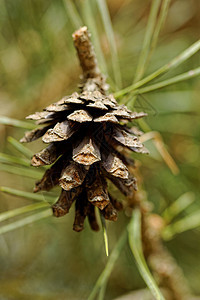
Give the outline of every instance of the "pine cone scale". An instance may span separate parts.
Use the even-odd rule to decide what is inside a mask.
[[[76,146],[73,150],[73,155],[72,157],[74,161],[80,164],[88,166],[93,164],[96,162],[100,161],[101,159],[100,151],[98,147],[92,138],[86,136],[78,146]]]
[[[82,166],[77,164],[73,162],[72,162],[64,169],[63,170],[61,176],[59,180],[59,184],[64,190],[69,191],[73,188],[74,188],[82,184],[84,180],[87,173],[87,172]]]

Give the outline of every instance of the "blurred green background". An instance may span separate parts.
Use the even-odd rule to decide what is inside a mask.
[[[115,91],[111,61],[111,53],[96,1],[40,0],[0,0],[0,114],[5,116],[23,120],[25,116],[44,107],[77,89],[80,73],[80,69],[71,35],[78,26],[86,24],[93,34],[92,39],[96,44],[100,43],[101,49],[96,49],[102,71],[106,73],[112,91]],[[92,232],[87,223],[84,231],[78,234],[72,231],[73,215],[73,209],[62,219],[48,218],[0,236],[0,299],[86,299],[107,261],[104,248],[103,235],[101,231],[97,233]],[[147,121],[152,130],[160,132],[169,152],[175,160],[181,172],[175,177],[164,162],[151,140],[145,143],[152,153],[146,157],[137,155],[137,159],[141,162],[140,172],[143,178],[143,185],[149,199],[154,205],[154,211],[159,214],[185,192],[194,192],[195,200],[182,214],[179,219],[200,209],[199,194],[200,168],[200,107],[199,103],[200,79],[198,78],[173,85],[167,88],[138,97],[136,106],[143,107],[149,115]],[[108,0],[107,2],[113,25],[119,58],[123,87],[129,86],[132,82],[143,40],[149,13],[151,1],[127,0]],[[157,47],[151,58],[146,74],[150,73],[169,61],[199,39],[200,25],[200,2],[196,0],[173,0],[170,4],[168,15],[160,35]],[[165,244],[182,268],[194,294],[200,294],[200,229],[196,228],[178,235]],[[105,299],[113,299],[132,290],[146,287],[138,272],[128,245],[123,249],[109,280]],[[0,176],[1,185],[32,192],[35,180],[1,171]],[[8,135],[20,140],[25,130],[8,126],[0,125],[1,142],[0,151],[21,156],[7,141]],[[111,251],[129,220],[124,213],[120,213],[117,223],[108,223],[109,250]],[[30,200],[23,199],[1,193],[0,212],[9,210],[29,204]],[[200,66],[200,56],[198,52],[186,62],[162,78],[168,78]],[[42,148],[42,144],[37,142],[26,146],[35,152]],[[75,5],[78,15],[73,9],[71,2]],[[102,58],[102,51],[105,57],[106,66]]]

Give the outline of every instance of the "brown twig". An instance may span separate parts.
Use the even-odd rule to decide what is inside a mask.
[[[189,290],[181,268],[177,264],[175,260],[163,244],[161,238],[161,231],[164,225],[163,219],[158,215],[150,213],[148,214],[143,214],[142,220],[143,242],[144,254],[146,258],[149,265],[158,281],[160,287],[166,288],[169,293],[168,300],[183,300],[190,299],[189,294]]]
[[[146,200],[146,193],[142,190],[141,181],[141,177],[138,171],[138,165],[134,171],[134,174],[137,169],[137,179],[139,187],[138,192],[133,195],[135,196],[129,199],[129,206],[127,210],[130,215],[130,210],[136,207],[140,209],[141,213],[141,226],[142,234],[143,252],[147,262],[158,284],[162,288],[166,291],[166,300],[186,300],[190,299],[190,294],[188,286],[181,269],[177,264],[175,260],[167,249],[163,244],[161,236],[161,232],[164,226],[164,220],[158,215],[151,212],[152,208],[150,203]]]
[[[108,90],[108,86],[105,82],[105,78],[104,77],[101,73],[98,66],[94,48],[90,40],[90,35],[86,26],[79,28],[75,33],[74,31],[73,35],[74,45],[77,51],[81,67],[83,72],[83,84],[79,87],[81,87],[82,91],[100,91],[104,93]]]
[[[90,40],[90,35],[88,31],[86,26],[82,27],[73,34],[73,38],[75,47],[77,51],[81,67],[83,71],[83,74],[86,79],[89,78],[94,78],[100,76],[101,76],[100,71],[97,64],[97,61],[93,46]]]

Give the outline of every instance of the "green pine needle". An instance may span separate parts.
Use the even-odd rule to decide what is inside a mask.
[[[0,163],[4,163],[11,164],[11,165],[16,164],[22,166],[30,167],[30,162],[27,160],[22,158],[9,155],[4,153],[0,153]]]
[[[12,137],[8,137],[7,139],[10,144],[17,150],[22,154],[29,159],[33,156],[33,152],[24,146],[18,141]]]
[[[173,59],[168,63],[163,66],[151,74],[134,84],[130,86],[115,93],[114,96],[118,98],[137,89],[142,86],[151,81],[157,78],[180,65],[186,61],[200,50],[200,40],[199,40],[193,44],[185,50],[180,54]]]
[[[37,194],[24,191],[22,191],[15,189],[7,187],[0,187],[0,191],[6,193],[16,196],[17,196],[33,200],[38,201],[40,201],[51,202],[51,203],[55,201],[55,197],[53,196],[48,195],[44,194]]]
[[[122,85],[121,73],[120,69],[116,43],[111,21],[107,5],[105,0],[96,0],[97,3],[99,8],[100,13],[104,26],[104,27],[107,37],[108,42],[110,47],[112,64],[113,69],[113,73],[116,85],[118,89],[120,89]]]
[[[172,239],[178,234],[182,233],[189,230],[196,229],[200,227],[200,210],[199,210],[185,217],[178,221],[171,224],[164,228],[162,234],[162,238],[166,241],[168,241]]]
[[[43,176],[43,171],[40,169],[27,168],[20,166],[16,166],[0,164],[0,170],[5,172],[17,175],[24,177],[26,177],[36,179],[41,179],[42,174]]]
[[[141,233],[141,213],[139,209],[136,209],[133,211],[133,215],[130,223],[128,227],[129,237],[129,244],[132,252],[137,264],[139,272],[149,288],[152,293],[152,294],[156,300],[164,300],[164,298],[159,289],[154,279],[149,270],[144,258],[142,250]]]
[[[108,241],[107,229],[105,220],[104,216],[100,213],[100,217],[103,231],[104,242],[105,248],[106,256],[109,256],[109,252]]]
[[[45,202],[38,202],[40,203],[36,203],[29,205],[14,209],[4,212],[0,213],[0,222],[2,222],[9,219],[20,215],[25,213],[29,213],[35,211],[35,210],[49,207],[49,204]]]
[[[156,47],[158,40],[159,35],[162,28],[165,22],[166,18],[168,14],[168,11],[171,0],[163,0],[161,4],[160,12],[158,18],[157,22],[155,26],[154,33],[153,33],[151,45],[149,55],[147,60],[149,61],[151,56],[153,52]]]
[[[98,292],[107,282],[109,278],[115,264],[115,263],[119,257],[120,254],[127,240],[127,230],[125,230],[122,234],[114,248],[111,254],[108,259],[107,263],[104,269],[97,280],[88,298],[88,300],[91,300],[96,299],[96,296]]]
[[[22,219],[0,227],[0,234],[3,234],[11,231],[17,229],[26,225],[28,225],[45,218],[52,216],[52,210],[50,208],[40,212],[36,213],[30,216],[26,217]]]
[[[166,223],[170,223],[173,219],[183,211],[190,205],[194,202],[195,198],[195,197],[194,193],[190,192],[187,192],[182,195],[175,201],[169,206],[165,209],[162,215],[162,216],[165,220]]]
[[[76,30],[82,26],[83,26],[83,23],[81,19],[80,15],[77,10],[76,5],[75,7],[74,1],[68,0],[63,0],[64,7],[66,8],[67,14],[70,19],[71,22],[74,28],[74,30]]]
[[[157,16],[161,0],[153,0],[152,3],[149,17],[148,22],[146,28],[146,32],[145,34],[143,43],[141,53],[139,57],[138,64],[136,70],[134,79],[134,83],[140,80],[142,77],[144,73],[146,66],[148,55],[150,51],[152,37],[154,33],[155,23],[156,25]]]
[[[35,128],[37,126],[34,124],[32,124],[28,122],[24,121],[22,121],[15,119],[4,116],[0,116],[0,124],[9,125],[20,128],[28,129],[31,130]]]
[[[179,75],[166,80],[160,82],[153,85],[149,86],[139,89],[133,93],[135,93],[135,94],[139,93],[142,94],[154,91],[171,85],[177,83],[188,80],[192,78],[196,77],[200,75],[200,67],[197,68],[192,70],[190,70],[188,71]]]

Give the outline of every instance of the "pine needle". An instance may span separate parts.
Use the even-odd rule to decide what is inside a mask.
[[[21,166],[22,167],[16,166],[6,165],[0,164],[0,170],[5,172],[17,175],[24,177],[32,178],[37,180],[40,179],[43,174],[43,171],[39,169],[25,168]]]
[[[153,297],[157,300],[164,300],[164,298],[159,289],[154,279],[149,270],[144,258],[142,250],[141,233],[141,214],[139,209],[135,209],[133,212],[133,215],[128,227],[129,237],[129,244],[134,257],[138,266],[139,271],[142,277],[146,283],[152,293]]]
[[[196,229],[199,227],[200,227],[200,210],[198,210],[191,214],[172,224],[171,224],[164,228],[164,229],[162,233],[162,238],[166,241],[168,241],[172,239],[178,234],[182,233],[189,230]]]
[[[29,199],[38,201],[53,202],[55,201],[55,197],[49,195],[43,194],[36,194],[19,190],[7,187],[0,187],[0,191],[6,193],[16,196],[17,196]]]
[[[0,234],[3,234],[19,228],[29,224],[31,224],[42,219],[52,216],[52,210],[50,209],[48,209],[41,212],[37,213],[36,213],[30,216],[24,218],[20,220],[13,222],[9,224],[3,225],[5,226],[0,227]]]
[[[153,34],[157,18],[157,16],[161,0],[152,0],[152,3],[147,25],[143,43],[141,53],[139,57],[138,64],[136,70],[134,79],[134,83],[140,80],[142,77],[144,73],[148,56],[148,55],[150,51],[150,47]]]
[[[8,125],[20,128],[28,129],[30,130],[35,128],[37,126],[34,124],[32,124],[28,122],[24,121],[22,121],[15,119],[4,116],[0,116],[0,124]]]
[[[2,222],[9,219],[20,215],[26,213],[32,212],[38,209],[45,208],[46,208],[50,205],[48,203],[42,202],[38,202],[40,203],[36,203],[29,205],[14,209],[4,212],[0,213],[0,222]]]
[[[162,214],[162,216],[167,224],[168,223],[169,223],[183,211],[190,205],[195,201],[195,196],[193,192],[187,192],[182,195],[170,205],[166,208]]]
[[[101,288],[106,284],[116,262],[126,242],[127,238],[127,230],[125,230],[122,234],[114,248],[110,256],[109,255],[108,261],[104,269],[100,275],[93,288],[88,298],[88,300],[91,300],[96,299],[96,295]]]
[[[142,94],[154,91],[171,85],[177,83],[191,79],[200,75],[200,67],[197,68],[192,70],[190,70],[188,71],[179,75],[166,80],[160,82],[153,85],[142,88],[135,92],[137,94],[138,92]]]
[[[157,22],[153,35],[151,44],[150,53],[149,53],[147,61],[149,61],[151,56],[153,52],[156,47],[158,40],[159,35],[162,28],[165,22],[168,12],[169,7],[171,0],[162,0],[161,7]]]
[[[33,156],[33,152],[24,146],[18,141],[12,137],[8,137],[7,139],[10,144],[17,150],[22,154],[29,159]]]
[[[29,162],[25,159],[22,158],[9,155],[8,154],[0,153],[0,162],[3,163],[12,164],[10,165],[16,164],[22,166],[30,167],[30,162]]]
[[[114,34],[110,17],[107,5],[105,0],[96,0],[98,5],[102,20],[103,20],[104,28],[107,36],[108,42],[110,47],[112,64],[113,72],[114,77],[117,88],[120,89],[122,85],[121,74],[119,63],[118,55],[117,52],[117,48]]]
[[[74,3],[74,1],[68,0],[63,0],[64,7],[66,8],[67,13],[68,17],[70,20],[74,28],[74,30],[76,30],[80,27],[83,26],[83,23],[79,14]]]
[[[163,66],[151,74],[134,84],[126,88],[119,91],[114,94],[115,97],[120,97],[126,94],[135,90],[149,82],[157,78],[180,65],[186,61],[200,50],[200,40],[199,40],[193,44],[185,50],[180,54],[173,59],[168,63]]]
[[[105,220],[104,216],[100,213],[100,217],[103,231],[104,241],[106,256],[109,256],[109,252],[108,241],[107,229]]]

